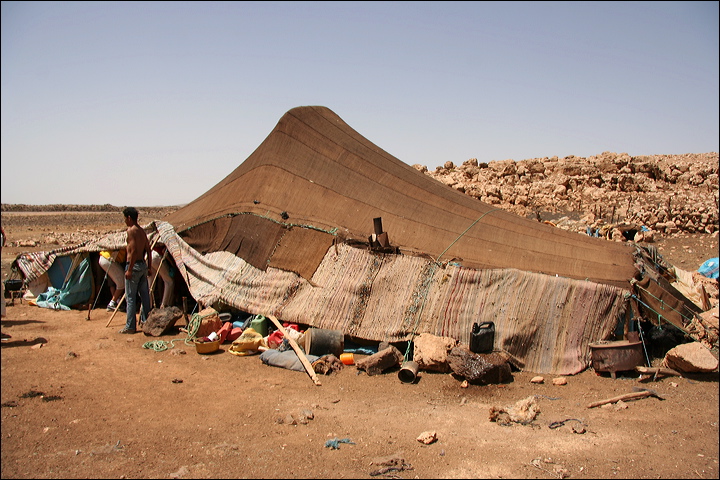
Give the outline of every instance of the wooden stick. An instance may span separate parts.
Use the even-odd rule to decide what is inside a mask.
[[[668,376],[682,376],[681,373],[669,368],[657,367],[653,367],[635,366],[635,370],[644,375],[653,375],[653,381],[657,380],[657,377],[661,375]]]
[[[127,293],[123,293],[123,295],[118,302],[116,307],[108,321],[105,328],[109,327],[109,326],[118,310],[119,310],[120,306],[125,298]]]
[[[631,400],[636,399],[643,398],[655,395],[653,392],[647,391],[641,391],[639,392],[634,392],[603,400],[591,403],[587,405],[587,408],[592,408],[606,404],[613,403],[617,402],[621,400]]]
[[[312,366],[302,350],[294,339],[287,335],[287,332],[277,319],[271,315],[266,316],[271,320],[280,331],[290,344],[313,381],[315,385],[320,386],[321,384]]]

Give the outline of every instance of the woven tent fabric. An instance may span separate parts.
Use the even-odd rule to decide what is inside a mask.
[[[462,265],[473,268],[509,268],[597,282],[625,288],[635,272],[631,247],[566,231],[503,211],[472,198],[433,179],[382,150],[354,130],[332,111],[324,107],[297,107],[286,113],[259,147],[230,174],[200,197],[165,218],[180,233],[187,229],[223,216],[249,212],[268,217],[282,223],[308,226],[338,234],[346,238],[366,240],[373,231],[373,218],[380,218],[392,244],[405,253],[422,253],[436,258],[450,246],[442,259],[457,258]],[[230,235],[242,236],[244,232],[231,230]],[[482,216],[480,221],[464,234],[465,230]]]
[[[588,367],[590,356],[589,344],[609,337],[625,310],[624,291],[616,287],[510,269],[478,270],[452,265],[442,265],[420,257],[377,253],[343,244],[330,248],[310,281],[294,273],[270,267],[263,271],[225,251],[201,255],[176,234],[169,223],[157,222],[163,240],[195,298],[205,304],[221,302],[254,314],[273,314],[288,322],[341,331],[348,335],[368,340],[393,342],[411,340],[420,333],[451,337],[468,344],[473,322],[493,321],[496,325],[496,346],[509,354],[517,366],[541,373],[574,374]]]
[[[108,234],[80,244],[68,246],[49,251],[23,253],[16,258],[13,262],[13,268],[16,268],[22,272],[26,283],[30,283],[45,273],[52,265],[56,257],[71,255],[84,252],[96,252],[104,250],[119,250],[126,247],[127,235],[125,231]],[[155,230],[153,222],[145,229],[151,232]],[[156,234],[151,233],[151,239],[155,238]]]

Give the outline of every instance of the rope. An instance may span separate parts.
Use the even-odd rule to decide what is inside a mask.
[[[655,310],[640,299],[637,295],[634,294],[630,296],[635,299],[649,310],[656,314],[658,317],[659,324],[661,320],[665,320],[665,322],[670,324],[687,334],[689,333],[678,326],[673,324],[660,313]],[[674,311],[680,315],[685,321],[691,322],[693,318],[685,315],[681,312],[675,308],[669,307],[670,310]],[[663,306],[666,305],[662,300],[655,296],[647,290],[640,287],[636,285],[636,286],[644,291],[649,295],[662,303]]]
[[[269,216],[271,212],[267,211],[266,215],[259,214],[252,212],[228,213],[191,226],[186,228],[188,231],[210,221],[227,217],[233,217],[239,215],[253,215],[287,227],[297,227],[315,230],[335,236],[337,237],[338,227],[334,227],[330,230],[325,229],[311,225],[305,224],[283,222]]]
[[[424,291],[420,296],[422,300],[416,314],[416,321],[407,346],[404,356],[404,360],[408,362],[410,351],[410,347],[415,337],[421,316],[427,297],[431,285],[431,281],[438,266],[441,266],[440,259],[454,244],[458,241],[476,224],[485,216],[490,213],[497,210],[501,210],[501,208],[495,208],[486,212],[479,217],[454,240],[431,264],[431,268],[425,276],[426,283],[423,287]]]
[[[409,361],[410,347],[416,335],[416,333],[424,306],[430,287],[431,281],[437,268],[438,263],[432,263],[429,272],[425,276],[426,280],[426,284],[424,287],[424,292],[421,297],[422,298],[422,302],[416,314],[416,321],[409,341],[404,356],[404,360]]]
[[[501,208],[495,208],[486,212],[477,219],[463,232],[439,255],[435,261],[437,263],[442,256],[461,238],[477,223],[485,216],[490,213],[497,210],[501,210]]]
[[[501,210],[501,208],[494,208],[484,213],[478,218],[467,228],[432,262],[430,271],[425,275],[426,283],[424,286],[424,291],[421,295],[422,302],[421,302],[416,314],[416,321],[408,343],[404,357],[405,362],[409,359],[410,347],[415,337],[421,316],[427,297],[430,287],[432,278],[438,266],[441,266],[440,259],[454,244],[458,241],[476,224],[485,216],[490,213],[497,210]]]
[[[642,328],[639,324],[638,327],[639,335],[640,337],[647,364],[648,368],[652,366],[652,363],[650,361],[646,346],[643,332]]]

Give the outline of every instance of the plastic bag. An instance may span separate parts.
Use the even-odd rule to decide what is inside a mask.
[[[720,266],[719,265],[719,257],[715,257],[705,261],[698,269],[699,273],[708,278],[714,279],[718,279],[719,275]]]

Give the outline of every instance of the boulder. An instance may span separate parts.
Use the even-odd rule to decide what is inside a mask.
[[[414,346],[413,359],[418,365],[421,370],[437,371],[446,373],[451,371],[447,360],[448,354],[458,343],[455,339],[448,337],[442,337],[427,333],[423,333],[416,337],[413,342]]]
[[[145,334],[145,335],[157,337],[162,335],[174,326],[178,319],[183,318],[183,313],[178,307],[172,306],[172,307],[152,309],[145,322],[142,326],[142,330]]]
[[[512,379],[511,368],[505,357],[498,353],[482,354],[476,354],[467,349],[459,347],[453,347],[448,356],[448,363],[453,373],[458,376],[462,377],[470,383],[475,384],[492,384],[509,383]]]
[[[704,346],[699,341],[678,345],[666,353],[662,366],[686,373],[707,373],[717,370],[719,363],[717,358]]]

